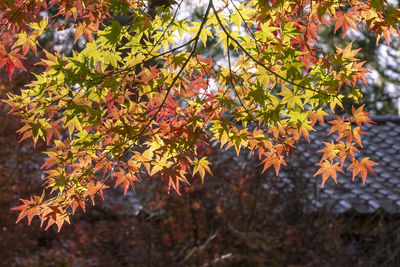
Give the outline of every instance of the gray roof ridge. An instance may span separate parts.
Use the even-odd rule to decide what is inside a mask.
[[[390,122],[396,123],[400,123],[400,116],[390,114],[386,114],[384,115],[369,115],[370,119],[377,123]]]
[[[381,123],[390,122],[400,124],[400,116],[391,114],[379,115],[374,114],[370,114],[369,117],[371,120],[377,123]],[[337,115],[339,117],[341,117],[344,115],[346,119],[349,115],[347,114],[336,115],[338,114],[334,115],[329,115],[325,117],[325,122],[327,122],[336,119]]]

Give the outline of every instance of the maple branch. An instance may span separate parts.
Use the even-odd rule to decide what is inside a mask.
[[[128,3],[122,7],[106,4],[84,6],[80,0],[72,0],[78,9],[64,8],[64,2],[51,1],[50,6],[62,10],[39,30],[52,30],[55,17],[71,17],[71,22],[62,26],[78,24],[75,39],[83,34],[92,42],[86,50],[63,58],[58,54],[47,53],[41,64],[49,67],[18,96],[12,95],[7,102],[11,104],[13,113],[20,112],[24,125],[19,131],[23,134],[21,141],[31,136],[35,143],[42,138],[49,149],[43,186],[51,189],[48,200],[40,201],[40,210],[32,211],[25,200],[18,221],[27,215],[29,223],[35,214],[48,223],[46,228],[55,223],[60,227],[79,206],[84,209],[87,202],[103,192],[113,180],[116,187],[122,183],[125,192],[145,177],[167,177],[169,187],[179,193],[180,183],[190,184],[187,178],[200,174],[202,181],[210,163],[204,157],[200,159],[203,144],[216,140],[228,149],[234,145],[238,155],[242,147],[259,156],[265,170],[273,166],[277,173],[291,150],[303,136],[309,141],[309,132],[318,120],[322,122],[327,113],[318,108],[331,102],[331,109],[343,102],[336,101],[347,93],[339,90],[342,82],[354,86],[366,71],[354,57],[350,47],[345,49],[345,53],[319,58],[317,31],[324,14],[331,14],[338,8],[331,3],[323,4],[317,15],[312,8],[316,1],[298,1],[288,5],[284,0],[276,3],[251,1],[236,6],[235,0],[224,0],[223,7],[218,10],[210,0],[201,18],[191,22],[177,18],[183,0],[176,9],[161,10],[156,14],[153,9],[147,14],[146,0],[142,4]],[[374,163],[366,158],[360,161],[353,155],[361,145],[362,123],[368,122],[368,114],[361,109],[353,110],[353,117],[345,121],[337,119],[330,132],[338,132],[339,140],[326,146],[317,174],[322,174],[324,183],[331,176],[334,180],[344,160],[352,159],[353,178],[358,175],[364,180]],[[0,64],[7,67],[10,79],[15,67],[24,68],[19,61],[23,54],[41,47],[22,44],[31,33],[29,23],[45,1],[31,2],[26,7],[36,6],[36,13],[29,13],[18,21],[11,18],[13,14],[8,12],[3,20],[10,23],[10,34],[22,34],[17,43],[23,53],[0,51]],[[203,56],[198,47],[210,37],[223,44],[227,56],[223,68]],[[107,20],[117,20],[120,12],[129,14],[131,25],[106,26]],[[259,193],[256,189],[254,202],[249,207],[248,228],[253,224]],[[176,41],[178,34],[189,42]],[[342,25],[345,31],[349,25],[337,23],[336,28]],[[381,36],[386,22],[378,29]],[[84,29],[84,23],[96,25]],[[216,79],[216,93],[211,84]],[[90,14],[84,18],[82,9]],[[14,9],[14,3],[4,7]],[[197,230],[195,225],[194,236],[197,241]],[[98,15],[92,16],[91,11],[96,11]],[[32,36],[29,42],[38,41]],[[366,16],[357,13],[361,19]],[[340,139],[346,139],[345,145]]]
[[[218,101],[218,102],[215,108],[214,108],[212,113],[210,114],[209,115],[206,119],[205,117],[205,124],[208,124],[209,120],[214,115],[216,111],[221,105],[221,101]],[[222,93],[222,98],[224,98],[226,94],[229,90],[229,87],[227,86],[223,94]]]
[[[225,27],[224,26],[216,10],[215,9],[214,5],[212,5],[212,8],[219,24],[222,29],[229,39],[230,39],[242,50],[244,54],[254,61],[256,63],[266,70],[282,80],[288,83],[301,88],[315,92],[325,94],[326,96],[330,96],[337,97],[336,95],[331,95],[323,91],[318,90],[298,84],[290,80],[285,78],[268,67],[265,64],[258,60],[253,57],[236,39],[232,37]]]
[[[184,63],[178,73],[174,78],[169,86],[166,91],[166,94],[163,99],[154,115],[153,114],[151,118],[149,121],[141,131],[137,134],[136,138],[143,134],[148,127],[156,117],[157,115],[164,105],[173,86],[184,70],[192,56],[193,56],[196,50],[197,46],[200,36],[202,30],[208,17],[212,4],[212,0],[209,0],[209,4],[204,17],[201,24],[198,32],[194,39],[194,44],[193,49]]]
[[[234,0],[230,0],[231,3],[234,7],[236,11],[239,15],[244,23],[244,27],[245,26],[247,32],[249,32],[252,37],[254,41],[258,41],[255,38],[253,31],[248,27],[244,18],[242,14],[239,9],[238,9],[233,1]],[[231,13],[232,15],[232,12]]]
[[[231,79],[231,84],[234,91],[241,105],[249,116],[251,120],[254,120],[254,118],[252,114],[251,114],[243,103],[237,91],[233,82],[233,78],[231,65],[231,61],[229,45],[229,38],[227,38],[227,47],[228,61],[229,71],[229,75]]]
[[[174,52],[190,44],[199,39],[199,35],[201,31],[198,33],[198,35],[185,43],[174,48],[168,51],[163,52],[148,59],[147,58],[152,52],[156,46],[162,39],[166,32],[165,30],[150,51],[147,54],[144,60],[141,61],[141,62],[129,67],[130,68],[125,68],[115,71],[111,73],[98,73],[101,79],[97,79],[94,77],[91,79],[85,79],[81,85],[78,91],[67,101],[66,106],[70,105],[75,98],[75,97],[79,95],[82,90],[86,87],[90,87],[91,83],[97,84],[94,82],[102,83],[106,77],[111,77],[117,74],[125,74],[125,76],[133,70],[142,65],[146,64],[146,63],[163,56]],[[183,1],[183,0],[180,1],[171,21],[166,28],[167,30],[176,17],[179,9]],[[62,97],[58,100],[63,100],[64,98],[69,97],[69,92]],[[52,105],[50,102],[46,108]],[[174,83],[177,79],[176,78],[172,84],[172,86]],[[203,28],[201,26],[200,30]]]
[[[178,6],[175,11],[173,16],[170,22],[166,27],[162,34],[158,39],[153,45],[151,49],[146,55],[145,57],[140,64],[139,63],[134,66],[130,69],[138,73],[137,68],[140,65],[143,65],[143,67],[146,67],[146,63],[148,63],[155,59],[147,59],[147,58],[153,51],[158,45],[164,37],[165,36],[168,29],[171,26],[175,19],[182,3],[184,1],[182,0],[181,0]],[[151,11],[151,16],[154,20],[155,14],[154,16],[154,11],[153,9],[149,9],[149,14]],[[126,78],[130,71],[125,73],[123,80],[124,79]],[[141,43],[144,38],[144,40],[147,38],[142,37]],[[151,40],[151,36],[150,35],[149,40]]]
[[[148,122],[141,131],[129,140],[123,142],[119,145],[113,148],[115,149],[125,144],[129,141],[134,141],[141,136],[155,119],[158,114],[164,105],[173,86],[184,70],[192,56],[193,56],[196,50],[198,42],[200,38],[200,35],[210,12],[212,4],[212,0],[210,0],[205,14],[201,24],[199,30],[194,38],[194,44],[193,49],[188,57],[182,66],[177,75],[176,75],[167,89],[166,94],[161,103],[154,114],[153,114]],[[125,148],[123,152],[113,160],[119,160],[126,155],[127,152],[133,147],[135,143],[134,142],[126,148]],[[112,175],[108,175],[103,181],[101,186],[96,193],[99,191],[106,181]],[[111,150],[104,155],[101,160],[112,151]],[[115,167],[119,162],[114,162]]]

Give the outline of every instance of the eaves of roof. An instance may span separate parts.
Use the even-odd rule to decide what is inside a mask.
[[[363,129],[367,134],[362,135],[364,149],[360,153],[359,157],[368,157],[379,164],[373,168],[377,176],[369,174],[364,185],[360,176],[356,176],[353,182],[351,169],[343,174],[338,173],[337,185],[332,178],[328,180],[322,188],[321,176],[313,177],[318,167],[314,164],[319,161],[322,155],[316,152],[324,147],[323,142],[329,142],[335,139],[335,135],[327,136],[330,126],[316,125],[317,131],[310,134],[311,144],[304,140],[300,142],[293,157],[288,158],[287,163],[288,167],[283,167],[279,175],[278,179],[289,188],[293,187],[293,179],[300,179],[304,184],[303,201],[307,202],[306,208],[310,211],[314,211],[320,208],[330,208],[335,213],[342,213],[352,211],[365,214],[383,211],[392,214],[400,214],[400,117],[390,115],[370,117],[377,124],[366,124]],[[347,169],[349,163],[344,165],[343,170]]]

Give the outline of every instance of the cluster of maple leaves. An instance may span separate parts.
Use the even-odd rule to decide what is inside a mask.
[[[203,181],[207,172],[211,174],[210,163],[200,152],[202,147],[218,142],[226,149],[234,147],[238,154],[244,148],[260,157],[265,170],[273,166],[277,174],[286,157],[302,136],[309,141],[309,133],[317,122],[324,123],[324,118],[337,107],[343,107],[342,98],[357,100],[360,96],[358,87],[367,82],[364,76],[368,71],[356,57],[358,49],[353,50],[351,42],[344,48],[337,48],[335,54],[326,54],[318,47],[318,31],[323,23],[329,27],[334,20],[335,33],[339,28],[344,36],[363,27],[377,33],[377,43],[382,35],[389,46],[391,33],[397,34],[400,10],[393,7],[385,0],[361,1],[289,0],[209,1],[201,21],[178,19],[183,0],[171,6],[154,6],[151,1],[113,0],[69,0],[57,1],[35,0],[5,1],[0,10],[0,67],[6,66],[10,80],[16,67],[24,70],[23,60],[41,50],[39,42],[43,32],[75,28],[75,41],[85,38],[85,49],[68,56],[43,50],[41,63],[48,68],[23,89],[19,95],[10,94],[7,101],[13,114],[19,115],[24,126],[18,131],[22,136],[21,141],[28,138],[45,141],[49,148],[46,153],[44,186],[47,192],[26,200],[15,209],[20,211],[18,221],[27,216],[29,224],[35,215],[49,227],[54,224],[60,228],[79,207],[85,211],[86,202],[100,194],[113,183],[115,187],[122,185],[125,192],[137,182],[150,177],[164,181],[179,194],[182,184],[189,185],[191,177],[199,175]],[[360,173],[363,181],[376,163],[366,158],[358,159],[363,124],[371,122],[362,106],[352,110],[352,114],[329,122],[332,126],[330,133],[337,133],[337,139],[320,150],[323,154],[316,175],[321,174],[323,183],[331,176],[336,182],[337,172],[341,172],[345,161],[351,162],[348,169],[353,169],[353,178]],[[197,48],[201,41],[206,47],[208,38],[214,38],[223,46],[226,65],[216,64],[211,57],[201,55]],[[119,23],[121,15],[127,17],[131,23]],[[352,88],[351,93],[341,89],[345,83]],[[50,15],[49,9],[57,10],[56,15]]]

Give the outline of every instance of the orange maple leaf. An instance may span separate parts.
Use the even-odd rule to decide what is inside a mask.
[[[339,117],[337,116],[336,120],[329,121],[329,124],[332,124],[331,129],[328,134],[329,135],[335,132],[338,132],[338,136],[337,140],[348,136],[351,131],[351,126],[347,121],[346,122],[344,117]]]
[[[351,134],[347,136],[347,143],[349,143],[353,141],[354,140],[362,149],[363,147],[360,134],[364,134],[366,133],[362,131],[360,127],[354,127],[356,128],[352,128]]]
[[[383,24],[385,23],[381,23],[377,22],[379,23],[375,23],[374,27],[371,28],[371,30],[376,30],[377,37],[376,40],[376,44],[378,44],[381,37],[383,35],[386,42],[389,47],[390,43],[390,39],[391,33],[397,33],[397,30],[394,28],[388,25]]]
[[[75,35],[74,44],[83,34],[88,41],[88,42],[92,42],[93,40],[92,34],[96,33],[98,30],[98,22],[97,24],[95,23],[88,24],[85,22],[81,23],[80,23],[76,26],[75,27]]]
[[[62,225],[66,222],[70,223],[69,215],[70,214],[60,207],[62,206],[56,205],[52,206],[49,206],[44,209],[42,214],[41,225],[42,226],[45,221],[48,220],[47,223],[45,230],[47,230],[51,225],[56,224],[58,228],[58,232],[60,232]]]
[[[331,143],[325,142],[322,143],[325,145],[325,148],[322,149],[317,151],[317,152],[322,153],[324,153],[322,158],[321,161],[323,161],[326,159],[332,160],[337,156],[340,151],[332,141]]]
[[[344,173],[343,172],[343,171],[339,166],[340,161],[332,164],[330,161],[325,160],[325,161],[321,163],[317,163],[320,167],[316,173],[313,175],[315,176],[319,174],[323,175],[322,176],[322,186],[324,186],[324,184],[329,177],[332,177],[334,180],[336,184],[337,182],[337,171]]]
[[[187,180],[185,176],[187,172],[184,170],[177,168],[170,168],[166,170],[165,173],[164,177],[168,179],[168,187],[169,189],[172,188],[175,190],[178,195],[181,195],[180,190],[180,183],[181,181],[189,185],[190,185],[189,181]]]
[[[71,202],[70,201],[70,205],[72,208],[72,214],[75,214],[77,207],[81,207],[81,209],[85,212],[86,212],[86,208],[85,199],[79,196],[73,196],[73,198]]]
[[[376,175],[374,171],[371,167],[372,166],[377,165],[379,164],[375,162],[370,160],[369,161],[369,157],[366,157],[361,160],[362,161],[354,160],[352,164],[351,163],[347,169],[347,170],[352,169],[353,169],[353,176],[352,180],[354,181],[356,175],[360,173],[364,184],[366,179],[367,173],[369,172],[375,175]]]
[[[130,185],[134,188],[134,182],[136,181],[140,181],[132,172],[126,173],[124,171],[120,171],[116,173],[115,172],[114,176],[117,177],[114,188],[121,184],[121,182],[124,188],[124,194],[125,196]]]
[[[342,54],[342,57],[345,59],[354,60],[358,60],[355,57],[361,49],[361,48],[356,49],[352,50],[352,47],[353,41],[346,46],[344,50],[338,47],[336,47],[336,51],[338,55]]]
[[[352,109],[353,116],[350,119],[350,121],[354,123],[358,126],[361,127],[363,123],[375,123],[375,122],[371,120],[368,116],[370,113],[363,111],[365,104],[364,104],[356,110],[353,106]]]
[[[93,180],[91,180],[86,186],[87,190],[85,192],[84,197],[90,196],[89,197],[91,198],[93,206],[94,204],[94,198],[97,193],[98,193],[104,201],[103,190],[109,188],[109,186],[108,186],[103,183],[97,180],[95,184]]]
[[[313,127],[316,123],[318,120],[323,126],[324,124],[324,116],[328,115],[328,113],[327,113],[321,109],[320,110],[314,111],[310,113],[309,114],[308,116],[311,123],[310,124],[311,127]]]
[[[283,156],[276,153],[271,152],[267,152],[263,155],[267,157],[259,164],[264,164],[264,169],[263,167],[262,173],[264,173],[269,167],[273,165],[276,172],[277,177],[278,176],[280,167],[282,164],[286,166],[286,163]]]
[[[30,200],[20,199],[23,203],[24,204],[17,207],[11,209],[14,210],[19,210],[21,211],[16,222],[17,223],[22,219],[27,216],[28,218],[28,224],[29,226],[34,216],[40,214],[41,208],[40,204],[42,204],[43,199],[45,195],[43,190],[43,192],[41,196],[32,196]]]

